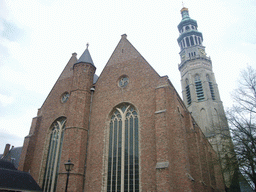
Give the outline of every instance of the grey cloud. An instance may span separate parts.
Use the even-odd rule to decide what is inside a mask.
[[[2,20],[3,25],[4,29],[2,32],[2,37],[3,37],[11,41],[16,41],[20,39],[20,37],[21,39],[24,33],[23,30],[17,27],[18,26],[13,23],[5,21],[7,20]]]

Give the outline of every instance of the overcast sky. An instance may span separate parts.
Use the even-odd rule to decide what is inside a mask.
[[[182,7],[182,0],[121,0],[83,0],[79,1],[61,0],[14,0],[6,1],[0,0],[0,154],[3,153],[5,144],[9,143],[15,147],[22,146],[24,138],[29,132],[32,118],[37,115],[37,109],[40,108],[52,87],[73,53],[77,53],[79,58],[85,49],[87,41],[90,45],[89,50],[97,70],[95,74],[99,75],[110,57],[120,39],[122,34],[127,33],[128,39],[147,61],[161,76],[167,75],[177,90],[181,95],[180,76],[178,68],[180,50],[177,43],[178,33],[177,26],[181,20],[180,11]],[[216,0],[212,1],[198,0],[184,0],[184,5],[189,8],[190,17],[198,21],[198,30],[203,33],[204,43],[207,55],[211,57],[214,71],[221,97],[225,108],[232,105],[230,93],[235,88],[237,79],[239,75],[239,71],[249,65],[256,69],[256,0]]]

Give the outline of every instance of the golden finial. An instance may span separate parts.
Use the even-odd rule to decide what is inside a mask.
[[[184,2],[183,0],[182,1],[182,6],[181,13],[184,11],[188,11],[188,8],[185,7]]]
[[[188,8],[184,7],[183,7],[180,12],[182,13],[184,11],[188,11]]]

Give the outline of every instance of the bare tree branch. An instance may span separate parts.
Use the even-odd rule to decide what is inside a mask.
[[[251,184],[254,183],[254,190],[256,191],[255,186],[256,188],[256,70],[249,66],[241,72],[238,88],[233,91],[232,96],[235,102],[233,106],[226,112],[232,138],[234,146],[234,150],[235,154],[228,156],[230,162],[236,162],[238,165],[241,173],[248,179],[249,179]],[[235,161],[231,160],[235,157]]]

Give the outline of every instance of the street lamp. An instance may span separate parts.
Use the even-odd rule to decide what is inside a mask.
[[[74,165],[75,164],[71,163],[70,158],[67,163],[63,164],[65,165],[65,168],[67,172],[67,176],[66,185],[65,192],[67,192],[69,177],[69,173],[72,169]]]

